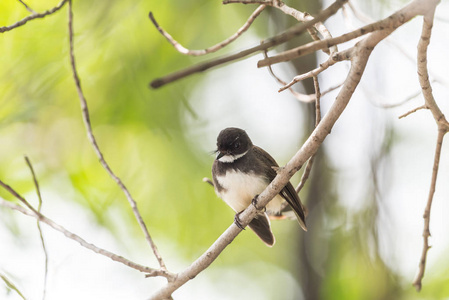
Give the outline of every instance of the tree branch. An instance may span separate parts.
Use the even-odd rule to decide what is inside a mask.
[[[77,242],[82,246],[94,252],[109,258],[114,261],[121,263],[129,267],[148,274],[152,276],[163,276],[170,280],[175,276],[173,274],[165,270],[146,267],[135,263],[121,256],[115,254],[107,250],[98,247],[93,244],[88,242],[79,236],[69,231],[62,226],[48,218],[44,215],[33,208],[31,209],[26,209],[23,207],[0,198],[0,206],[2,206],[20,212],[25,215],[32,217],[46,224],[57,231],[61,232],[63,234],[68,238]],[[0,185],[7,191],[21,202],[25,204],[28,208],[32,207],[25,198],[24,198],[11,187],[0,180]]]
[[[368,59],[375,45],[391,32],[383,31],[370,36],[355,46],[352,51],[352,60],[351,68],[343,86],[329,111],[315,129],[300,149],[288,163],[280,170],[275,178],[263,192],[258,196],[258,206],[263,207],[280,192],[290,179],[301,167],[318,149],[347,105],[360,80],[366,65]],[[173,292],[188,281],[192,279],[211,264],[218,256],[234,239],[242,230],[233,223],[214,243],[211,247],[185,270],[177,274],[176,279],[169,283],[154,294],[150,299],[166,299],[170,297]],[[257,208],[253,205],[251,205],[239,215],[242,226],[245,226],[257,215]]]
[[[295,76],[292,80],[292,81],[287,84],[278,90],[281,92],[287,89],[288,89],[295,84],[299,82],[308,78],[315,77],[322,72],[331,66],[340,61],[346,60],[350,58],[351,57],[347,56],[348,52],[346,51],[342,51],[344,52],[338,52],[329,57],[324,63],[322,63],[315,69],[300,75]]]
[[[73,24],[72,1],[69,0],[68,19],[69,42],[70,46],[70,59],[73,76],[76,88],[79,98],[81,106],[83,119],[89,140],[101,164],[106,171],[124,193],[131,207],[135,217],[143,232],[147,241],[149,244],[161,268],[165,270],[166,266],[156,246],[151,237],[138,209],[136,201],[133,198],[127,188],[121,180],[112,170],[104,158],[103,154],[100,150],[92,130],[87,102],[84,95],[79,77],[77,72],[75,60],[74,49]]]
[[[33,14],[37,14],[37,12],[30,8],[24,1],[20,0],[18,0],[29,12]]]
[[[337,12],[338,10],[348,0],[336,0],[334,3],[320,13],[313,19],[297,25],[280,34],[268,39],[261,44],[234,54],[228,55],[196,65],[190,67],[170,74],[164,77],[158,78],[152,81],[149,85],[153,88],[158,88],[164,85],[175,81],[196,73],[202,72],[214,67],[233,61],[235,61],[254,54],[257,52],[265,50],[288,41],[294,37],[302,34],[306,30],[317,23],[322,22]]]
[[[0,27],[0,33],[2,33],[8,31],[26,24],[28,21],[39,18],[43,18],[56,12],[62,8],[66,3],[69,0],[63,0],[55,7],[42,13],[32,13],[32,14],[13,24],[9,26]],[[27,7],[26,4],[19,0],[21,2]]]
[[[318,78],[319,77],[315,76],[313,78],[315,93],[315,114],[316,112],[315,121],[315,127],[318,126],[318,125],[321,120],[321,108],[320,103],[321,95]],[[296,188],[296,193],[299,193],[304,186],[306,182],[309,177],[313,164],[315,156],[316,153],[314,153],[307,162],[307,164],[303,174],[301,178],[300,182]]]
[[[37,222],[37,226],[45,259],[43,291],[42,299],[44,300],[46,295],[47,280],[48,274],[48,254],[45,241],[44,239],[42,230],[40,225],[40,221],[38,218]],[[37,211],[40,213],[41,212],[42,204],[42,199],[38,181],[34,171],[34,169],[31,163],[31,162],[27,156],[25,156],[25,160],[30,170],[33,180],[38,198],[39,202]]]
[[[403,18],[402,13],[403,9],[386,18],[371,24],[362,27],[358,29],[340,36],[313,42],[283,52],[277,55],[258,61],[258,68],[274,64],[291,60],[310,53],[337,45],[354,39],[375,31],[390,29],[394,30],[406,22]]]
[[[177,51],[185,55],[194,56],[199,56],[204,55],[215,52],[223,48],[228,45],[242,35],[251,25],[254,21],[266,7],[266,5],[260,5],[251,15],[249,18],[241,28],[229,38],[215,45],[205,49],[201,50],[190,50],[182,46],[180,43],[173,39],[173,37],[162,28],[160,26],[155,19],[152,12],[149,13],[149,17],[157,29]]]
[[[428,239],[430,235],[430,214],[435,191],[442,145],[444,136],[449,130],[449,124],[444,115],[439,108],[434,98],[431,85],[429,79],[427,63],[427,51],[430,40],[436,4],[440,1],[432,1],[435,3],[434,8],[428,11],[424,16],[421,37],[418,44],[418,76],[425,102],[425,107],[430,110],[438,126],[438,132],[437,143],[435,151],[432,176],[427,203],[423,216],[424,221],[423,238],[423,247],[420,261],[418,274],[413,282],[413,285],[417,291],[420,291],[422,287],[422,280],[424,276],[426,265],[427,253],[430,247]]]

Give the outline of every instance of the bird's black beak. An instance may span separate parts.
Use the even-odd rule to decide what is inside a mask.
[[[217,151],[216,161],[217,160],[218,160],[226,154],[223,152]]]

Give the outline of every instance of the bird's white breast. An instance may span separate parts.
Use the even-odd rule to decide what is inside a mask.
[[[227,203],[235,212],[239,212],[245,209],[250,205],[253,198],[261,193],[266,188],[268,184],[264,178],[257,176],[253,173],[247,173],[237,172],[234,170],[228,170],[225,175],[219,176],[216,177],[217,181],[223,188],[220,192],[216,190],[217,195]],[[277,212],[280,210],[283,199],[281,196],[277,195],[267,206],[267,210]]]

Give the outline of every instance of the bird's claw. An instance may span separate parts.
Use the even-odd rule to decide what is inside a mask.
[[[245,230],[244,226],[241,223],[239,216],[242,212],[238,212],[240,213],[236,213],[234,218],[234,222],[236,225],[238,227],[243,230]]]
[[[260,195],[256,195],[252,200],[252,204],[258,211],[261,210],[265,211],[266,209],[265,207],[261,208],[258,205],[258,196]]]

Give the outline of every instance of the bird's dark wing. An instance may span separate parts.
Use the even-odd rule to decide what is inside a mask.
[[[307,228],[305,222],[305,216],[303,206],[298,195],[290,182],[281,190],[280,194],[287,202],[292,208],[294,212],[301,227],[307,232]],[[271,182],[277,175],[276,170],[272,168],[273,167],[278,167],[278,165],[274,159],[271,155],[259,147],[254,146],[254,155],[266,165],[270,165],[271,167],[266,172],[269,181]]]
[[[262,214],[258,214],[248,225],[257,235],[267,246],[273,246],[275,242],[275,239],[270,227],[270,223],[268,217],[265,212]]]

